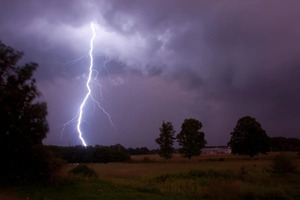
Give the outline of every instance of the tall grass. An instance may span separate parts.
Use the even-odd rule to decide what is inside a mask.
[[[142,191],[149,191],[160,194],[179,195],[184,195],[191,198],[218,199],[299,199],[300,193],[299,184],[300,186],[300,176],[299,172],[294,172],[293,176],[283,176],[279,177],[274,175],[272,168],[276,154],[258,156],[254,159],[243,157],[239,160],[237,156],[227,157],[224,160],[217,157],[194,160],[194,162],[182,162],[182,161],[166,163],[158,162],[152,162],[145,165],[143,163],[135,164],[129,167],[125,167],[126,173],[119,176],[115,176],[114,179],[106,178],[109,181],[120,186],[132,187]],[[149,166],[148,171],[144,174],[140,174],[139,170],[145,166]],[[299,161],[292,153],[294,161],[299,165]],[[137,170],[132,170],[137,167]]]
[[[62,179],[56,183],[44,186],[34,186],[30,188],[24,188],[20,193],[25,200],[26,195],[31,195],[31,199],[39,199],[40,196],[46,199],[144,199],[233,199],[300,199],[300,175],[299,171],[295,171],[279,175],[274,173],[273,167],[276,154],[266,155],[252,159],[244,156],[220,155],[215,155],[211,156],[205,155],[192,159],[192,161],[183,159],[175,156],[174,160],[168,161],[160,160],[157,156],[144,158],[145,156],[136,157],[133,162],[127,163],[87,164],[88,168],[95,171],[99,178],[88,179],[83,176],[75,176],[67,172],[75,168],[70,165],[66,165],[62,172]],[[299,166],[300,161],[296,154],[288,154],[294,164]],[[80,173],[85,173],[86,169],[80,170]],[[39,190],[39,195],[35,194]]]

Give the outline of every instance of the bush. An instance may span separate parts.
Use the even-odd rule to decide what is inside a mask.
[[[90,168],[86,165],[80,165],[78,166],[73,169],[69,171],[69,174],[72,174],[81,176],[89,178],[97,178],[98,176],[96,172],[94,172],[96,171]]]
[[[0,186],[22,185],[26,185],[34,183],[42,183],[46,182],[51,181],[56,178],[57,174],[63,165],[64,162],[60,159],[54,156],[52,152],[48,151],[43,145],[35,145],[25,150],[24,148],[18,157],[12,158],[10,162],[5,162],[1,163],[0,172]]]
[[[295,173],[297,169],[297,165],[293,162],[292,158],[288,157],[285,155],[282,154],[277,156],[276,155],[275,160],[274,158],[271,168],[272,166],[273,173],[281,174],[288,173]]]

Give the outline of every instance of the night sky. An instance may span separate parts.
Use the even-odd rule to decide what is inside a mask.
[[[33,61],[38,63],[39,67],[35,74],[38,86],[43,95],[41,100],[48,103],[48,121],[51,129],[43,143],[58,145],[73,145],[80,144],[76,130],[76,122],[69,124],[61,135],[63,124],[75,116],[86,92],[85,83],[87,79],[89,62],[88,53],[91,34],[90,22],[96,23],[96,34],[94,54],[94,65],[99,73],[96,79],[102,84],[101,89],[92,83],[93,95],[110,115],[114,124],[113,128],[106,115],[89,100],[83,116],[84,120],[82,128],[88,145],[111,145],[119,143],[127,147],[137,147],[146,146],[150,148],[158,148],[154,140],[159,134],[159,129],[163,120],[173,122],[177,134],[185,118],[195,118],[202,122],[208,145],[224,145],[230,140],[230,134],[239,118],[249,115],[255,118],[271,136],[300,137],[300,13],[300,0],[253,0],[249,1],[231,0],[208,1],[190,0],[69,0],[0,0],[0,40],[5,44],[25,53],[21,63]]]

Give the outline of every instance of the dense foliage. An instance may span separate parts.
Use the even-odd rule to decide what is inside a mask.
[[[180,153],[185,157],[190,159],[192,156],[196,156],[201,154],[201,149],[204,148],[205,144],[207,143],[205,139],[204,138],[205,136],[204,132],[199,132],[199,131],[202,127],[202,123],[195,119],[190,118],[192,119],[185,119],[181,127],[181,131],[177,136],[177,140],[181,148],[179,148],[179,153]]]
[[[146,147],[142,147],[132,148],[130,147],[125,150],[129,155],[146,155],[155,154],[159,153],[159,149],[152,149],[150,150]]]
[[[228,144],[231,148],[233,154],[246,155],[248,155],[252,157],[260,153],[266,153],[270,148],[270,139],[267,135],[266,132],[257,121],[253,118],[249,116],[245,116],[247,117],[240,118],[238,121],[236,126],[231,134],[231,139]]]
[[[41,142],[45,138],[48,131],[48,124],[46,120],[47,110],[46,103],[36,101],[40,94],[37,89],[33,73],[39,66],[35,63],[29,63],[22,66],[17,66],[17,62],[21,59],[22,53],[14,50],[10,47],[2,44],[0,40],[0,119],[1,123],[0,130],[0,158],[1,162],[0,179],[4,184],[26,182],[36,180],[43,180],[50,177],[53,171],[55,171],[59,165],[58,163],[53,161],[53,156],[45,150]]]
[[[162,126],[158,129],[160,130],[160,134],[158,138],[155,139],[156,143],[158,143],[160,148],[159,155],[164,158],[167,159],[168,159],[172,158],[172,154],[174,151],[173,145],[175,137],[174,136],[175,132],[173,126],[171,122],[166,122],[166,124],[163,120]]]
[[[271,140],[271,151],[295,151],[300,152],[300,139],[296,138],[292,138],[278,137],[272,137]]]
[[[70,163],[97,163],[118,162],[126,161],[130,160],[130,156],[124,151],[122,146],[121,145],[117,145],[108,147],[96,145],[95,147],[91,146],[86,147],[80,146],[71,146],[67,147],[53,146],[48,146],[48,149],[55,153],[55,155],[66,161]]]

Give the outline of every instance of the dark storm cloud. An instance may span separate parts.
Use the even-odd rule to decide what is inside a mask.
[[[75,0],[69,1],[10,1],[2,0],[0,10],[0,39],[5,43],[25,52],[25,60],[38,62],[41,66],[38,73],[40,87],[49,106],[49,119],[51,130],[47,141],[51,143],[59,143],[57,137],[59,130],[58,125],[73,117],[82,95],[79,91],[84,91],[87,57],[77,62],[66,62],[85,55],[88,49],[89,27],[90,20],[98,23],[95,56],[95,64],[100,72],[99,76],[108,90],[102,103],[116,121],[117,131],[113,130],[105,121],[105,117],[96,112],[86,118],[92,121],[97,117],[101,120],[101,124],[87,126],[90,132],[98,133],[88,136],[91,142],[106,144],[119,142],[126,145],[138,146],[145,145],[155,146],[154,139],[157,135],[158,127],[162,120],[172,120],[178,131],[184,118],[194,117],[203,122],[208,144],[225,144],[238,118],[248,115],[256,117],[271,136],[298,136],[300,131],[297,125],[300,119],[299,111],[300,46],[299,1],[257,1],[210,1],[183,0],[147,1],[128,0],[92,1]],[[79,142],[71,135],[72,129],[60,144],[66,144],[70,139],[74,143]],[[127,138],[137,138],[134,141]]]

